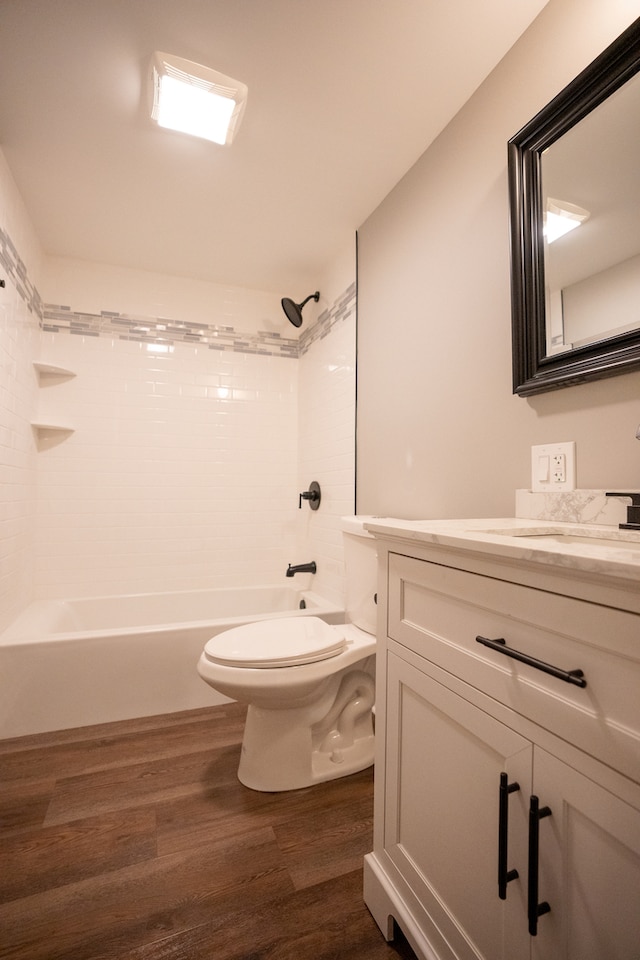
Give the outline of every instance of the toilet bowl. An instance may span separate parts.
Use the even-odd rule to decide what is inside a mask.
[[[347,624],[331,625],[316,617],[292,617],[256,622],[221,633],[207,642],[197,667],[200,677],[217,691],[248,706],[238,776],[241,782],[252,789],[271,792],[297,789],[354,773],[373,764],[374,740],[372,709],[375,702],[375,608],[376,562],[375,541],[364,529],[365,518],[344,518],[343,531],[345,550]]]
[[[215,689],[232,699],[249,704],[238,773],[241,783],[256,790],[273,791],[296,789],[361,770],[373,763],[373,733],[371,712],[375,699],[375,678],[373,660],[375,638],[350,624],[331,626],[316,617],[296,617],[257,622],[225,632],[208,641],[198,664],[199,675]],[[260,645],[274,653],[274,663],[249,660],[243,655],[233,662],[239,646],[253,648]],[[289,665],[285,662],[295,641],[307,649],[308,662],[298,653]]]

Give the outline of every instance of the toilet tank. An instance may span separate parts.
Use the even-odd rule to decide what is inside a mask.
[[[341,518],[343,539],[346,582],[346,594],[345,601],[347,620],[366,632],[375,635],[377,624],[377,615],[375,597],[377,586],[377,546],[375,538],[364,529],[364,523],[375,519],[370,516],[351,516]]]

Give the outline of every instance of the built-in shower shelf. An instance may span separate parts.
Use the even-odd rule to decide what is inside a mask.
[[[57,423],[58,424],[36,421],[31,421],[31,426],[40,431],[54,431],[71,433],[75,432],[75,428],[68,425]]]
[[[60,439],[64,439],[64,435],[73,433],[75,428],[67,424],[53,421],[48,419],[49,414],[45,413],[43,418],[31,421],[32,426],[43,441],[46,434],[57,434]],[[39,376],[40,386],[44,386],[43,378],[54,377],[72,378],[76,376],[75,372],[61,366],[42,361],[33,361],[33,365]],[[56,381],[49,380],[46,386],[53,386],[57,388]],[[43,409],[49,404],[43,403]]]
[[[76,376],[75,372],[66,368],[56,365],[40,361],[34,361],[33,365],[37,372],[42,375],[50,375],[67,376],[72,377]]]

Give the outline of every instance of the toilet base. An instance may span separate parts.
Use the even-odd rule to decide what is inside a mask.
[[[374,737],[372,707],[374,702],[374,682],[371,676],[363,671],[351,671],[342,681],[330,710],[314,723],[308,708],[270,709],[249,705],[237,778],[247,787],[261,792],[277,792],[304,788],[325,781],[349,775],[371,766],[374,759]]]

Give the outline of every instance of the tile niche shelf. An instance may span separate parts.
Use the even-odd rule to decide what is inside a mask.
[[[33,361],[33,365],[39,375],[53,375],[69,377],[75,377],[76,375],[74,371],[60,366],[40,361]]]
[[[30,425],[38,431],[57,431],[63,433],[74,433],[75,428],[68,425],[64,425],[59,423],[48,423],[32,420]]]
[[[75,372],[61,366],[41,361],[34,361],[33,365],[38,375],[41,385],[43,377],[55,377],[68,378],[76,376]],[[75,428],[68,424],[51,422],[45,417],[39,417],[31,422],[32,427],[38,432],[53,431],[63,434],[69,434],[73,433]]]

